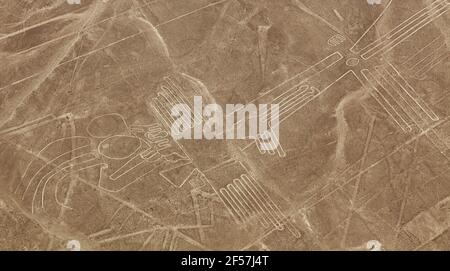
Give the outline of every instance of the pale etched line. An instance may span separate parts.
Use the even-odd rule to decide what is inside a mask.
[[[420,241],[415,235],[408,230],[406,229],[402,229],[402,231],[406,236],[408,240],[408,242],[414,246],[419,246],[421,242]]]
[[[285,116],[280,119],[280,123],[284,121],[294,114],[300,110],[309,103],[314,100],[318,98],[318,97],[329,89],[336,83],[349,74],[353,74],[355,73],[351,70],[350,70],[346,72],[334,81],[329,85],[323,89],[322,90],[318,90],[316,87],[312,86],[310,87],[314,94],[315,94],[311,99],[307,99],[306,102],[302,101],[300,101],[300,103],[304,103],[296,107],[293,111],[289,113]]]
[[[273,203],[269,195],[267,194],[262,186],[250,176],[246,175],[248,174],[243,174],[241,177],[244,181],[250,184],[255,190],[258,194],[261,200],[264,204],[268,213],[272,214],[272,215],[278,222],[282,222],[283,218],[281,214],[282,213],[277,211],[279,211],[279,208],[276,212],[272,207],[270,203],[274,204]]]
[[[168,239],[170,238],[171,232],[170,230],[165,230],[165,232],[163,240],[161,247],[161,250],[168,250],[167,247]]]
[[[258,25],[257,33],[258,43],[257,43],[259,62],[259,67],[261,76],[261,80],[264,82],[266,79],[266,71],[267,51],[267,44],[268,30],[269,30],[271,26],[269,25]]]
[[[231,212],[230,212],[238,223],[239,224],[245,222],[245,219],[242,217],[240,212],[239,212],[237,207],[233,199],[231,199],[227,190],[228,189],[222,188],[220,189],[220,193],[222,197],[228,204],[233,211]]]
[[[155,131],[157,132],[162,131],[162,130],[158,123],[153,123],[149,125],[143,125],[135,124],[131,126],[134,127],[139,127],[139,126],[147,128],[148,132]]]
[[[283,103],[287,103],[293,100],[296,96],[305,94],[308,92],[309,86],[305,84],[303,85],[299,85],[295,86],[284,93],[281,100],[279,101],[276,99],[274,99],[274,103],[276,104],[280,104],[280,106],[283,106]]]
[[[207,5],[189,12],[176,17],[164,22],[155,25],[155,28],[165,25],[172,22],[183,18],[193,14],[197,13],[197,12],[213,6],[229,1],[231,0],[221,0]]]
[[[44,185],[42,190],[45,191],[47,184],[53,177],[69,168],[73,167],[73,165],[66,166],[64,165],[69,164],[78,159],[82,158],[86,156],[90,156],[94,158],[90,159],[89,159],[80,163],[80,164],[83,163],[96,160],[95,156],[92,155],[92,153],[85,153],[64,162],[58,165],[59,167],[60,168],[55,168],[50,171],[40,179],[37,186],[36,187],[35,193],[36,195],[38,189],[39,189],[40,184],[44,181]],[[57,169],[56,173],[52,170]],[[43,202],[41,207],[43,208]],[[35,196],[34,194],[33,199],[33,201]]]
[[[376,101],[380,104],[391,117],[394,122],[405,132],[409,131],[413,131],[412,130],[408,123],[404,120],[402,118],[399,114],[386,99],[383,95],[380,94],[377,88],[372,81],[376,81],[370,71],[366,69],[362,69],[361,72],[366,80],[370,85],[373,91],[370,93],[372,97],[374,97]],[[395,114],[398,117],[394,117]],[[397,119],[399,117],[400,121]],[[400,123],[403,122],[403,125]]]
[[[137,182],[143,180],[143,178],[149,174],[153,173],[154,170],[158,168],[161,164],[162,163],[161,160],[158,160],[153,163],[152,164],[152,168],[147,171],[138,177],[137,177],[132,181],[128,183],[119,189],[117,190],[111,190],[104,187],[101,187],[102,190],[107,191],[112,193],[116,193],[121,191],[132,185]],[[101,170],[103,169],[102,167]]]
[[[371,94],[371,95],[383,108],[389,115],[394,122],[405,132],[410,132],[413,130],[412,129],[409,124],[405,122],[393,107],[386,99],[378,90],[374,90]],[[400,121],[396,118],[400,118]],[[402,125],[401,121],[402,122],[404,123]],[[393,117],[396,115],[397,117]]]
[[[125,206],[126,205],[120,205],[113,214],[109,220],[108,225],[108,227],[111,227],[112,223],[114,220],[116,216]]]
[[[59,201],[57,193],[58,191],[59,183],[64,180],[62,179],[61,179],[57,181],[55,187],[54,194],[55,202],[61,207],[61,211],[60,209],[61,212],[62,208],[69,209],[69,210],[73,210],[74,209],[70,207],[65,205],[64,203]]]
[[[171,251],[173,251],[177,242],[178,238],[177,240],[177,231],[173,231],[171,241],[170,241],[168,250]]]
[[[446,43],[442,43],[440,47],[438,48],[433,52],[426,56],[409,70],[413,71],[415,75],[420,74],[421,71],[431,65],[437,60],[447,53],[446,48]],[[415,73],[414,69],[416,69]]]
[[[27,31],[52,22],[61,20],[75,18],[79,17],[79,16],[72,14],[64,14],[59,16],[58,16],[39,23],[33,25],[28,27],[23,28],[15,32],[11,33],[5,35],[0,37],[0,41],[12,37],[16,35],[21,34]]]
[[[409,117],[422,129],[426,128],[421,124],[425,122],[425,126],[429,124],[429,122],[424,119],[422,114],[420,113],[426,113],[423,111],[421,111],[421,107],[417,108],[417,104],[415,100],[410,96],[406,92],[404,86],[401,85],[389,71],[385,68],[383,68],[385,72],[390,79],[391,80],[389,80],[382,75],[385,79],[397,92],[401,99],[405,101],[408,106],[408,109],[412,110],[418,118],[417,119],[412,116]],[[402,91],[401,90],[407,94],[402,95]],[[400,89],[397,88],[400,87]],[[412,99],[412,104],[411,102]]]
[[[344,21],[344,19],[340,13],[337,11],[339,10],[333,9],[333,11],[337,18],[342,22]]]
[[[97,52],[105,49],[111,46],[113,46],[130,38],[132,38],[139,35],[143,33],[144,32],[138,32],[140,33],[133,34],[115,42],[113,42],[101,48],[91,51],[87,53],[68,60],[64,62],[59,62],[55,64],[52,68],[52,70],[54,70],[59,67],[63,65],[79,59],[88,56]],[[37,76],[43,75],[43,71],[35,74],[19,80],[12,84],[18,84],[16,83],[21,82]],[[3,89],[11,86],[12,85],[7,85],[9,86],[3,87],[0,90],[4,90]]]
[[[96,25],[97,25],[97,23],[93,25],[89,25],[89,27],[82,30],[80,32],[76,31],[65,34],[50,40],[44,42],[26,49],[7,56],[8,58],[12,58],[17,57],[20,55],[22,55],[28,53],[32,51],[50,44],[54,42],[68,38],[75,35],[79,33],[83,33],[88,31],[88,29]]]
[[[235,185],[233,181],[233,184],[228,184],[227,187],[230,193],[231,194],[232,194],[244,211],[245,215],[248,217],[247,220],[251,218],[252,214],[251,209],[246,201],[246,199],[240,194]]]
[[[396,97],[392,96],[400,108],[407,116],[413,123],[412,126],[415,125],[421,129],[422,130],[426,128],[429,124],[426,120],[424,120],[420,114],[414,106],[410,105],[406,99],[399,93],[402,92],[398,89],[398,85],[394,85],[395,83],[383,77],[382,79],[394,89],[394,91],[393,91],[396,95]]]
[[[170,128],[174,120],[172,116],[164,113],[167,113],[165,109],[161,106],[159,100],[156,98],[155,97],[151,103],[151,107],[156,114],[156,116],[165,126]]]
[[[283,157],[284,151],[279,143],[279,139],[275,137],[271,126],[268,131],[266,131],[262,134],[258,135],[255,140],[258,150],[261,154],[268,153],[271,155],[275,155],[275,149],[279,155],[279,157]],[[269,144],[269,150],[265,150],[261,149],[262,144]],[[273,140],[267,141],[265,140],[269,138]]]
[[[85,145],[75,149],[65,152],[52,159],[38,170],[32,177],[28,183],[24,192],[22,195],[22,200],[24,200],[26,194],[29,188],[36,177],[39,173],[50,165],[54,163],[60,158],[66,155],[68,155],[72,153],[73,151],[77,151],[82,149],[85,148],[89,148],[89,145]],[[16,189],[17,191],[17,188]]]
[[[391,97],[393,101],[392,105],[396,104],[400,109],[396,112],[404,112],[406,115],[405,119],[408,118],[415,124],[422,129],[424,128],[422,119],[420,114],[414,106],[410,104],[406,98],[399,89],[400,86],[396,83],[394,79],[387,71],[387,70],[381,67],[376,67],[375,69],[378,75],[380,76],[377,82],[385,91]],[[412,126],[412,124],[407,120],[408,125]]]
[[[8,85],[0,88],[0,91],[4,91],[3,90],[26,81],[37,76],[41,74],[42,73],[37,73],[33,74],[27,77],[23,78],[11,83]]]
[[[264,233],[259,236],[254,240],[246,245],[240,250],[244,251],[251,250],[255,245],[259,245],[263,244],[264,239],[265,239],[271,235],[273,232],[274,234],[275,229],[271,229],[264,232]]]
[[[333,66],[341,60],[343,59],[343,55],[339,52],[334,52],[320,61],[306,69],[306,70],[296,75],[281,83],[269,90],[263,93],[257,98],[250,102],[253,102],[262,97],[275,91],[279,88],[294,81],[300,80],[296,85],[300,84],[304,82],[315,75],[320,73],[328,69]],[[274,98],[275,99],[282,96],[284,93]]]
[[[352,195],[351,200],[350,199],[351,204],[349,212],[350,212],[347,223],[344,227],[344,231],[342,240],[341,241],[341,247],[344,247],[347,237],[349,228],[350,228],[351,219],[353,215],[354,210],[358,194],[360,185],[363,179],[364,174],[361,174],[357,179]],[[363,168],[366,161],[369,150],[369,146],[371,142],[373,134],[376,118],[372,117],[366,139],[364,147],[363,155],[359,169],[360,173]]]
[[[301,94],[306,92],[308,88],[308,85],[301,82],[298,84],[297,84],[290,88],[289,89],[273,99],[273,103],[280,104],[289,97],[295,94],[299,93]],[[281,100],[278,99],[282,98],[281,99]],[[301,90],[299,91],[296,90]]]
[[[258,195],[248,183],[247,185],[247,180],[245,180],[241,178],[239,181],[240,184],[250,197],[251,198],[253,203],[255,203],[258,207],[262,215],[263,216],[264,216],[266,221],[271,224],[278,228],[278,224],[276,220],[268,213],[264,204],[260,198],[259,199]]]
[[[446,159],[450,161],[450,159],[449,154],[445,153],[449,150],[449,145],[448,147],[434,130],[432,130],[426,134],[427,137],[431,142]]]
[[[423,100],[419,97],[414,89],[408,82],[391,63],[388,63],[388,68],[389,66],[392,70],[394,75],[395,75],[394,79],[405,91],[412,100],[427,114],[430,119],[434,121],[438,121],[439,117],[431,110]],[[399,78],[398,82],[395,78]]]
[[[118,169],[113,173],[109,176],[112,180],[116,180],[118,179],[127,173],[140,165],[145,161],[143,160],[139,161],[136,165],[134,165],[130,168],[129,168],[124,171],[123,170],[124,168],[128,167],[129,164],[137,158],[141,157],[139,153],[132,158],[130,159],[125,163]],[[122,170],[123,172],[120,174],[119,174]],[[118,175],[116,178],[117,173]]]
[[[331,29],[337,33],[341,34],[341,35],[345,36],[346,35],[335,26],[310,9],[304,4],[301,1],[297,0],[293,0],[293,1],[298,8],[311,16],[317,19],[326,25]]]
[[[8,56],[9,57],[14,57],[20,54],[23,54],[43,46],[47,44],[76,34],[81,33],[87,32],[90,29],[96,26],[124,15],[127,13],[131,13],[131,8],[126,10],[118,13],[113,16],[107,18],[99,21],[92,24],[87,24],[83,29],[79,31],[75,31],[68,33],[56,38],[32,47]],[[143,5],[138,7],[138,8],[142,8],[150,5],[158,1],[152,1],[154,2],[147,3]]]
[[[97,185],[93,184],[90,182],[84,179],[79,176],[76,176],[76,179],[98,192],[103,194],[133,210],[152,220],[153,221],[160,221],[148,213],[131,203],[122,199],[119,197],[101,188]],[[36,154],[20,145],[3,139],[1,140],[5,142],[18,148],[18,149],[23,151],[35,157],[35,161],[37,159],[48,164],[49,160],[39,154]],[[58,167],[58,165],[54,164],[53,165],[53,166]]]
[[[177,104],[185,104],[182,102],[177,101],[176,96],[175,98],[170,95],[168,91],[165,91],[165,89],[163,88],[164,91],[161,91],[162,92],[158,93],[158,96],[161,96],[167,103],[164,104],[168,106],[163,106],[168,109],[166,110],[170,110],[171,106],[173,106]],[[189,124],[190,120],[185,120],[183,117],[182,122],[184,127],[189,127]],[[160,101],[161,103],[163,102],[161,101]]]
[[[64,45],[50,61],[50,62],[40,74],[35,84],[27,89],[26,93],[23,94],[20,101],[15,105],[14,111],[17,111],[17,108],[21,106],[32,94],[36,92],[39,88],[51,75],[61,63],[69,54],[77,42],[79,40],[73,39],[69,43]],[[6,121],[10,120],[13,116],[11,112],[6,119]],[[94,12],[92,12],[92,16],[95,16],[97,14]]]
[[[281,108],[280,112],[281,120],[282,121],[288,117],[284,117],[285,114],[289,113],[289,112],[292,108],[295,111],[301,110],[300,109],[309,102],[313,100],[315,96],[313,93],[314,92],[309,92],[295,100]]]
[[[27,122],[20,125],[5,129],[5,130],[0,131],[0,136],[2,136],[6,134],[14,133],[20,131],[23,133],[27,132],[29,130],[23,131],[24,128],[28,128],[33,129],[34,127],[44,125],[51,121],[53,121],[57,118],[53,115],[48,115],[43,117]]]
[[[174,80],[170,77],[169,76],[165,78],[167,83],[170,85],[168,86],[173,86],[168,88],[169,92],[171,92],[174,97],[176,97],[180,98],[183,102],[187,104],[188,98],[184,95],[182,90],[180,86],[176,83],[175,84]],[[182,96],[177,96],[180,95]]]
[[[113,232],[111,228],[107,228],[91,234],[87,237],[91,239]]]
[[[241,177],[251,184],[260,195],[263,200],[263,201],[268,208],[269,212],[271,213],[281,226],[283,228],[282,224],[285,220],[285,218],[281,211],[264,189],[259,183],[250,176],[243,174]]]
[[[288,218],[286,218],[280,209],[273,201],[262,186],[255,180],[250,176],[244,174],[240,177],[245,178],[257,188],[263,194],[263,198],[270,208],[274,214],[279,220],[278,222],[281,226],[277,229],[282,230],[286,225],[286,227],[291,233],[294,237],[299,238],[301,237],[301,234],[295,226],[290,222]]]
[[[62,176],[62,178],[57,181],[57,183],[61,182],[63,180],[69,175],[74,173],[77,172],[92,168],[98,167],[104,165],[103,163],[98,163],[80,169],[74,170]],[[66,206],[66,204],[59,201],[57,195],[57,191],[59,191],[55,189],[54,192],[55,198],[55,202],[56,200],[57,204],[64,208],[69,209],[73,209],[70,207]],[[44,210],[45,191],[47,182],[44,185],[41,196],[41,206]],[[36,190],[32,200],[32,212],[33,214],[35,197],[37,196],[37,190]],[[96,161],[98,159],[93,159],[89,161],[86,162]],[[51,181],[49,180],[51,179],[47,180],[47,181]]]
[[[119,203],[131,209],[152,221],[153,222],[160,225],[164,225],[162,222],[137,206],[113,194],[108,191],[103,189],[97,185],[90,182],[84,179],[77,175],[76,174],[75,178],[82,183],[105,196],[106,196]],[[0,140],[14,146],[19,149],[31,155],[36,158],[33,160],[40,160],[44,162],[48,162],[48,159],[40,155],[36,154],[20,145],[16,143],[13,143],[7,140],[1,139]],[[208,248],[182,233],[178,232],[179,236],[180,235],[189,242],[203,249],[208,250]],[[58,167],[54,163],[53,166]]]
[[[228,160],[224,160],[224,161],[217,163],[219,164],[214,165],[207,169],[203,170],[203,173],[206,173],[210,171],[215,170],[221,167],[225,167],[230,166],[230,165],[235,163],[236,160],[233,158],[229,158]]]
[[[411,56],[400,65],[403,66],[411,66],[410,62],[411,62],[423,52],[427,50],[427,49],[433,45],[439,40],[442,38],[439,36],[437,37],[417,52]]]
[[[235,179],[233,182],[235,186],[239,191],[243,198],[244,197],[245,198],[245,202],[247,205],[251,213],[258,216],[258,218],[263,226],[263,227],[267,228],[269,224],[263,215],[262,216],[258,215],[259,213],[257,209],[254,204],[254,202],[250,199],[246,193],[245,186],[244,188],[240,182],[240,179]]]
[[[176,101],[172,103],[171,104],[171,100],[164,91],[158,93],[158,96],[155,101],[158,102],[158,106],[162,109],[160,110],[165,110],[162,112],[167,112],[167,114],[172,121],[176,121],[175,120],[171,113],[169,113],[169,110],[171,110],[170,105],[178,104],[177,103]],[[183,120],[183,124],[186,125],[187,123],[188,122]],[[171,122],[168,122],[170,128]],[[166,102],[165,104],[162,100],[165,100]],[[158,98],[160,97],[164,98],[162,99]]]
[[[316,87],[312,86],[310,86],[310,88],[313,92],[313,97],[310,97],[312,98],[305,101],[307,102],[301,101],[300,100],[299,106],[298,106],[290,113],[288,115],[281,118],[280,123],[282,122],[300,110],[310,102],[317,98],[323,93],[325,92],[330,88],[336,83],[349,74],[353,73],[354,74],[352,70],[346,72],[345,73],[334,81],[329,85],[322,90],[318,90]],[[302,104],[300,103],[305,102]]]
[[[399,33],[406,28],[412,24],[413,24],[413,25],[410,29],[414,27],[413,22],[417,20],[418,19],[414,17],[420,16],[418,17],[420,18],[424,15],[428,14],[429,8],[433,6],[437,3],[439,4],[443,2],[443,0],[437,0],[432,3],[411,16],[400,24],[394,28],[389,32],[383,35],[373,42],[369,44],[360,50],[355,53],[360,53],[367,50],[369,47],[376,48],[381,42],[381,44],[390,37],[395,35]],[[367,34],[370,29],[374,26],[381,17],[379,17],[369,29],[363,35],[363,37]],[[382,14],[383,15],[387,9],[385,9]],[[356,45],[355,43],[355,46],[351,48],[353,49]],[[361,39],[356,42],[358,43]]]
[[[264,213],[265,213],[270,217],[273,224],[277,229],[282,230],[283,226],[280,222],[280,220],[275,213],[271,211],[266,199],[264,197],[260,190],[260,189],[253,184],[248,177],[245,174],[241,176],[242,179],[244,184],[250,189],[261,204]]]
[[[184,102],[182,101],[178,101],[178,100],[175,96],[171,95],[171,94],[165,86],[161,87],[163,91],[162,91],[158,93],[165,101],[166,99],[166,104],[170,105],[168,107],[172,106],[176,104],[184,104]]]
[[[429,72],[435,67],[447,59],[450,55],[448,51],[445,51],[439,55],[435,56],[431,61],[431,63],[429,63],[423,67],[418,71],[415,73],[415,77],[418,78],[423,78],[423,76]]]
[[[121,39],[116,41],[97,49],[91,51],[82,55],[80,55],[78,56],[61,63],[55,66],[56,67],[62,66],[63,65],[67,63],[69,63],[84,57],[91,55],[108,48],[118,44],[127,40],[133,38],[142,34],[144,32],[142,31],[137,32],[139,33],[135,33],[125,37]]]
[[[228,184],[227,187],[228,194],[229,196],[233,201],[238,209],[244,223],[248,221],[249,220],[251,215],[249,214],[245,208],[243,203],[242,202],[242,198],[241,198],[237,195],[231,190],[235,190],[236,191],[233,186],[233,184]]]
[[[169,88],[169,91],[173,92],[173,96],[176,97],[177,97],[186,104],[190,104],[186,101],[188,101],[188,98],[184,95],[183,90],[180,85],[173,80],[170,76],[169,76],[165,78],[167,83],[173,88]],[[202,119],[202,116],[200,116],[194,112],[193,111],[193,116],[194,120],[198,121],[198,123],[201,123]]]
[[[407,70],[412,71],[416,68],[423,63],[428,61],[430,58],[431,57],[441,50],[441,49],[446,47],[446,46],[445,42],[442,42],[440,46],[437,48],[433,50],[429,54],[425,55],[422,59],[418,61]],[[424,50],[428,48],[426,45],[421,51],[423,52]]]
[[[408,170],[407,168],[407,175],[406,177],[407,183],[405,187],[404,191],[402,195],[402,200],[400,208],[399,217],[398,215],[397,222],[395,228],[395,239],[394,246],[395,248],[398,242],[398,237],[401,227],[401,223],[403,219],[404,214],[409,196],[410,189],[412,185],[411,171],[411,167]],[[419,143],[419,139],[415,141],[413,152],[412,155],[412,160],[415,160]]]
[[[421,18],[425,15],[429,14],[429,12],[435,10],[438,6],[435,4],[441,4],[445,0],[437,0],[420,10],[416,13],[412,15],[397,26],[394,28],[389,32],[383,35],[373,42],[369,44],[359,51],[359,52],[372,48],[379,46],[381,44],[392,37],[402,32],[402,30],[407,29],[407,31],[415,27],[414,22]],[[411,25],[413,26],[409,28],[410,29],[407,28]]]
[[[145,241],[143,243],[140,249],[139,249],[140,251],[144,250],[145,247],[150,243],[152,238],[155,234],[156,230],[152,230],[149,234]]]
[[[308,91],[300,92],[299,93],[293,92],[290,96],[289,94],[289,98],[285,97],[287,99],[283,101],[278,103],[277,101],[276,104],[280,104],[279,105],[281,109],[281,112],[289,110],[289,109],[293,103],[294,104],[299,101],[303,100],[308,97],[310,96],[314,96],[313,93],[314,95],[313,91],[309,90],[310,91],[306,90]],[[306,86],[308,90],[308,88],[310,87]]]
[[[167,101],[166,105],[168,104],[169,106],[167,107],[168,109],[177,104],[188,104],[184,102],[179,100],[175,95],[170,95],[172,94],[167,88],[163,87],[161,88],[165,91],[161,91],[159,94]],[[184,127],[189,127],[189,120],[185,120],[183,117],[183,123]]]
[[[135,232],[128,234],[126,234],[109,238],[98,241],[98,243],[102,244],[124,239],[132,237],[146,233],[152,232],[154,230],[152,229],[150,230],[143,230]]]
[[[288,108],[282,108],[282,110],[280,113],[281,118],[280,119],[280,123],[286,120],[290,116],[292,115],[301,109],[311,101],[314,99],[314,95],[308,95],[303,98],[293,102]],[[295,109],[291,111],[288,111],[292,109]]]
[[[368,59],[380,52],[384,53],[388,52],[394,48],[399,44],[405,40],[410,37],[424,27],[438,18],[449,10],[447,3],[445,6],[440,8],[436,11],[430,15],[426,15],[427,17],[416,25],[404,32],[398,37],[392,40],[392,36],[388,38],[388,43],[380,48],[375,47],[363,53],[361,56],[364,59]],[[424,23],[423,26],[419,24]],[[369,53],[375,51],[371,54]]]
[[[371,54],[367,56],[367,54],[363,54],[361,57],[366,60],[371,58],[379,53],[384,54],[390,51],[396,47],[398,45],[413,35],[439,17],[444,14],[448,11],[448,7],[442,12],[440,12],[436,18],[434,18],[428,22],[426,22],[421,26],[420,26],[415,30],[411,33],[407,35],[404,37],[402,36],[396,39],[380,49]]]
[[[124,219],[120,224],[119,228],[117,230],[119,233],[123,228],[126,224],[127,224],[129,219],[136,213],[135,210],[132,209],[131,211]]]
[[[159,118],[167,127],[171,127],[172,123],[176,120],[170,115],[172,114],[164,114],[164,112],[166,112],[159,103],[160,103],[158,99],[155,98],[152,103],[151,102],[152,107],[159,117]],[[169,115],[169,117],[165,116],[168,115]],[[171,120],[172,118],[172,122]]]
[[[195,246],[202,249],[206,251],[211,250],[213,249],[207,247],[201,243],[200,243],[188,236],[184,234],[179,231],[177,231],[177,234],[187,242],[194,246]]]
[[[336,192],[356,178],[367,172],[381,163],[387,158],[395,154],[400,150],[412,142],[425,135],[430,131],[443,124],[450,120],[450,116],[447,117],[431,125],[432,126],[416,135],[402,144],[394,148],[394,150],[392,151],[361,171],[357,174],[344,181],[341,185],[339,185],[331,191],[327,193],[319,199],[314,203],[310,203],[318,194],[314,194],[304,201],[305,208],[312,208],[325,199]],[[327,188],[330,185],[326,185]]]
[[[193,203],[194,213],[195,211],[196,223],[198,225],[202,225],[202,220],[200,210],[200,206],[198,198],[198,192],[193,192],[196,190],[193,190],[190,192]],[[199,228],[198,231],[200,240],[202,243],[205,239],[205,233],[202,228]]]
[[[353,53],[357,53],[358,52],[353,49],[358,46],[358,44],[369,32],[375,26],[388,10],[393,0],[390,0],[384,9],[377,18],[368,28],[354,44],[350,49]]]
[[[168,103],[168,104],[173,106],[177,104],[188,104],[188,103],[184,101],[179,99],[176,94],[174,94],[167,89],[168,88],[163,87],[163,89],[164,91],[160,93],[165,99]],[[183,118],[183,123],[184,125],[188,125],[189,120],[184,120]],[[192,121],[192,116],[191,119]]]

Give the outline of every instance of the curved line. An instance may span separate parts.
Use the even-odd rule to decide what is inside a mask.
[[[50,145],[63,140],[69,139],[80,138],[87,139],[89,142],[90,144],[90,141],[88,137],[80,136],[72,136],[74,137],[70,137],[62,138],[58,139],[48,144],[38,152],[38,154],[33,157],[32,161],[28,164],[25,170],[23,175],[21,176],[21,180],[23,180],[27,174],[30,167],[32,163],[34,163],[37,159],[43,160],[40,156],[42,152],[46,150]],[[14,193],[16,193],[18,188],[19,188],[21,183],[20,182],[16,188]],[[89,146],[89,144],[85,145],[81,147],[88,146]]]
[[[70,165],[62,168],[58,168],[58,171],[55,172],[50,176],[46,178],[42,191],[42,193],[45,191],[47,184],[54,176],[63,171],[74,166],[74,165]],[[32,207],[34,202],[36,194],[43,180],[46,176],[52,172],[52,171],[48,173],[39,181],[33,197]],[[95,155],[94,158],[86,160],[75,165],[80,165],[80,164],[96,160]],[[83,156],[87,155],[91,155],[93,154],[89,153],[74,158],[69,161],[66,161],[66,163],[68,163]],[[43,207],[43,202],[41,206]]]
[[[58,190],[58,186],[61,181],[63,181],[68,174],[65,174],[62,178],[57,181],[54,192],[55,202],[60,206],[63,208],[66,208],[72,210],[74,209],[70,207],[63,204],[64,203],[59,202],[57,194]],[[44,199],[45,191],[43,191],[42,196],[42,208],[44,208]]]
[[[62,178],[58,180],[58,183],[65,178],[68,174],[72,173],[77,172],[102,165],[102,163],[98,163],[100,164],[95,164],[84,168],[78,169],[80,170],[73,171],[69,173],[66,173]],[[73,209],[73,208],[66,206],[58,201],[56,197],[56,202],[61,206],[65,208],[68,208]],[[42,194],[42,201],[46,200],[45,199],[45,191],[43,191]],[[55,188],[55,194],[57,190]]]
[[[54,165],[53,163],[58,159],[65,155],[69,154],[76,150],[79,150],[86,147],[89,147],[89,145],[85,145],[71,150],[60,155],[49,161],[36,172],[33,176],[28,183],[26,188],[22,196],[22,200],[24,200],[26,194],[31,184],[38,174],[45,168],[50,165],[56,167],[58,167],[58,165]]]
[[[102,137],[94,136],[92,132],[90,131],[89,130],[90,125],[91,127],[92,122],[102,117],[109,116],[119,116],[119,117],[123,122],[128,131],[129,129],[129,128],[127,124],[123,115],[122,115],[118,113],[108,113],[110,114],[105,114],[97,116],[90,121],[86,128],[87,133],[92,137],[94,138],[101,139],[109,137],[115,135],[107,135]]]
[[[126,159],[130,157],[138,151],[142,146],[142,141],[139,137],[127,135],[112,135],[114,136],[110,136],[100,142],[97,148],[98,153],[108,159],[115,160],[121,160]],[[139,146],[130,154],[128,156],[116,158],[105,155],[104,153],[100,151],[100,148],[103,143],[108,140],[116,137],[121,137],[137,139],[139,142]]]
[[[33,214],[34,206],[34,202],[38,192],[40,184],[42,183],[43,179],[43,178],[39,181],[38,185],[35,190],[33,195],[32,202],[32,206],[31,210]],[[51,177],[55,176],[56,174],[74,166],[75,165],[70,165],[61,169],[53,174],[52,175]],[[78,165],[86,162],[95,161],[96,159],[97,158],[92,158],[94,159],[87,160],[80,163]],[[77,172],[75,171],[74,171],[72,172]],[[44,191],[41,192],[44,193]]]
[[[25,170],[24,174],[20,177],[24,178],[28,170],[31,163],[32,163],[39,158],[40,154],[47,148],[52,144],[63,140],[77,138],[84,138],[89,140],[90,141],[88,137],[80,136],[72,136],[74,137],[69,137],[61,138],[49,143],[43,148],[38,152],[37,157],[34,157],[32,161],[29,164]]]
[[[43,179],[46,178],[43,188],[44,191],[46,187],[46,186],[50,179],[54,177],[54,176],[67,168],[71,167],[70,166],[61,168],[62,165],[65,164],[69,163],[74,160],[86,155],[92,155],[91,153],[88,153],[75,157],[70,160],[63,162],[65,163],[60,164],[58,170],[52,174],[48,177],[46,176],[48,175],[54,171],[54,168],[53,170],[49,172],[41,178],[36,189],[37,191]]]
[[[143,180],[142,178],[146,176],[151,173],[161,165],[154,165],[154,168],[146,172],[138,177],[136,177],[133,181],[129,183],[117,190],[111,190],[106,188],[102,186],[101,181],[99,181],[99,188],[105,191],[112,193],[116,193],[121,191],[131,185],[139,181]]]

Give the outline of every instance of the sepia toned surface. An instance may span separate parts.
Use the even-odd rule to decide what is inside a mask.
[[[380,250],[450,250],[450,78],[449,74],[450,4],[447,0],[379,1],[347,0],[81,0],[79,4],[64,0],[0,0],[0,250]],[[170,135],[170,108],[174,103],[190,102],[195,95],[216,104],[276,103],[280,105],[280,145],[275,152],[263,152],[251,140],[173,140]]]

